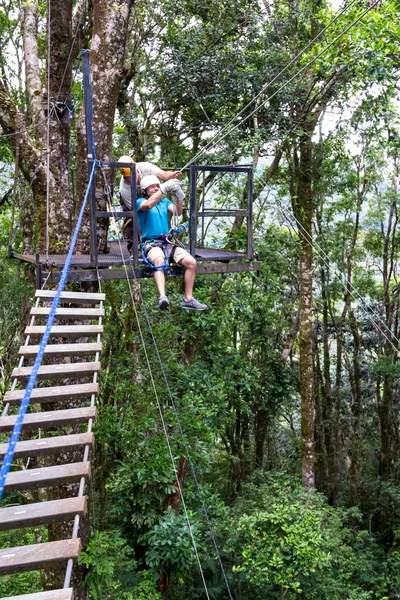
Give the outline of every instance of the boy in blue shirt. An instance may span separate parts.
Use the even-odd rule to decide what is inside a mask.
[[[157,244],[156,240],[162,235],[166,235],[169,231],[169,214],[182,215],[182,199],[177,199],[176,205],[163,196],[166,191],[174,191],[175,180],[172,179],[163,185],[163,190],[161,190],[159,179],[154,175],[150,175],[143,178],[140,184],[144,197],[137,199],[138,218],[145,253],[147,260],[156,267],[164,265],[165,259],[164,250],[162,244]],[[176,263],[185,268],[184,280],[185,296],[180,306],[184,309],[203,311],[208,307],[196,300],[192,295],[196,272],[196,260],[185,249],[168,243],[168,254]],[[169,306],[169,302],[165,292],[165,276],[163,270],[154,270],[154,278],[159,295],[159,309],[166,310]]]

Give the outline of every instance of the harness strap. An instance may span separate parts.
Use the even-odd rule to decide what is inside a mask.
[[[166,270],[169,266],[168,247],[168,243],[164,236],[163,238],[159,238],[149,241],[142,242],[141,246],[142,250],[142,256],[143,260],[148,266],[154,270]],[[154,265],[147,260],[147,255],[153,247],[158,247],[163,248],[164,251],[165,261],[163,265],[157,266]]]
[[[121,232],[124,233],[125,230],[128,225],[133,221],[132,217],[129,217],[125,219],[121,228]]]

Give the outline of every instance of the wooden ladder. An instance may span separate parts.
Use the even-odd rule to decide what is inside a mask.
[[[24,419],[22,432],[24,439],[16,444],[14,460],[30,457],[52,456],[74,450],[82,450],[82,461],[48,466],[10,471],[5,482],[5,491],[21,491],[77,483],[79,487],[77,496],[65,499],[23,504],[0,509],[0,531],[47,524],[74,521],[70,539],[17,547],[0,549],[0,575],[36,570],[56,564],[65,564],[66,572],[64,589],[10,597],[7,600],[73,600],[73,591],[70,585],[73,564],[80,554],[79,521],[87,513],[86,483],[90,476],[90,452],[94,442],[92,430],[93,420],[96,416],[95,399],[98,392],[99,357],[102,347],[101,340],[105,295],[100,293],[86,293],[62,292],[60,303],[79,306],[56,308],[56,319],[91,321],[90,325],[54,324],[51,329],[50,339],[45,349],[44,362],[54,357],[68,359],[60,364],[44,364],[39,368],[37,381],[31,397],[30,408]],[[50,310],[49,305],[57,292],[37,289],[35,306],[31,310],[31,323],[25,330],[26,337],[25,344],[19,349],[20,361],[12,373],[13,382],[10,390],[5,394],[3,415],[0,419],[0,432],[12,431],[17,416],[8,414],[9,409],[19,405],[25,393],[25,389],[17,389],[17,385],[29,378],[32,368],[29,364],[36,356],[39,347],[34,341],[43,334],[45,326],[36,322],[46,318]],[[86,425],[86,432],[42,437],[41,429],[52,429],[79,424]],[[56,385],[41,387],[43,380],[64,380],[72,377],[78,381],[71,384],[60,382]],[[46,410],[46,403],[62,402],[64,406],[59,410]],[[4,458],[8,444],[4,443],[0,445],[0,459]],[[92,378],[92,383],[79,383],[79,378]],[[52,343],[53,337],[65,339],[65,343]],[[80,344],[81,337],[97,340]],[[65,408],[67,402],[74,402],[74,408]]]

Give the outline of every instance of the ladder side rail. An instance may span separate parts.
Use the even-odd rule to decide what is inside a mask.
[[[69,559],[67,564],[63,588],[68,589],[71,583],[73,564],[73,559]],[[72,539],[78,538],[80,521],[80,514],[75,515],[75,516],[72,534]],[[79,487],[78,497],[85,495],[86,478],[82,476]],[[84,451],[83,462],[89,462],[90,445],[86,445]],[[88,421],[87,433],[91,433],[93,426],[93,420],[91,417]],[[90,407],[95,407],[96,393],[91,395]],[[93,384],[97,384],[98,372],[95,372],[93,376]],[[100,358],[100,353],[96,351],[95,360],[97,363]],[[97,336],[97,343],[101,343],[101,335],[100,332]],[[99,316],[98,324],[102,325],[103,318]],[[100,303],[100,308],[103,309],[103,300]]]
[[[5,405],[1,416],[7,416],[10,406],[11,405],[7,402]],[[18,365],[18,369],[22,367],[24,362],[24,355],[21,355],[20,358]],[[10,391],[14,391],[16,387],[17,383],[17,379],[14,378]],[[25,336],[25,341],[23,345],[24,346],[28,346],[30,341],[30,335]],[[30,323],[30,326],[33,326],[35,323],[35,316],[32,316]],[[40,298],[37,298],[35,304],[35,308],[38,308],[40,302]]]

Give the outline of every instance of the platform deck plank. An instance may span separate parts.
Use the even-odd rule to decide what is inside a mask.
[[[73,600],[73,588],[66,589],[58,590],[53,590],[44,592],[40,592],[29,594],[15,596],[4,598],[0,598],[0,600]]]
[[[74,483],[79,482],[82,477],[89,479],[91,472],[91,466],[90,462],[80,462],[75,463],[32,469],[27,469],[20,471],[16,471],[8,473],[5,484],[6,491],[21,491],[21,490],[42,488],[55,486],[61,484]]]
[[[58,427],[86,422],[90,419],[95,419],[96,415],[96,407],[83,407],[77,408],[61,410],[29,413],[24,416],[22,427],[24,431],[42,428],[47,428]],[[16,423],[17,415],[9,415],[11,416],[0,417],[0,432],[11,431]]]
[[[87,512],[87,498],[84,496],[34,503],[4,508],[0,508],[0,531],[5,531],[18,528],[30,527],[61,522],[70,521],[74,519],[75,515],[85,516]]]
[[[77,434],[37,439],[38,440],[29,440],[17,442],[15,447],[14,458],[18,458],[32,456],[47,455],[57,453],[64,451],[66,452],[88,445],[93,445],[94,441],[93,433],[87,433],[83,434]],[[8,448],[8,443],[0,444],[0,457],[4,457]]]
[[[91,383],[89,384],[75,384],[63,386],[58,386],[35,388],[32,390],[31,401],[33,403],[39,403],[54,402],[58,400],[74,400],[78,398],[83,398],[98,393],[99,387],[98,383]],[[6,392],[3,402],[5,403],[16,404],[22,400],[25,394],[25,389]]]
[[[55,325],[50,328],[50,336],[67,337],[85,337],[103,334],[103,326],[99,325]],[[45,326],[27,326],[24,333],[33,337],[42,336],[45,330]]]
[[[94,308],[56,308],[55,316],[60,318],[67,319],[97,319],[104,316],[104,309]],[[51,309],[47,307],[33,307],[30,312],[31,315],[39,317],[44,317],[49,315]]]
[[[44,356],[53,357],[83,355],[90,355],[102,351],[102,344],[94,342],[92,343],[82,343],[60,344],[47,344],[44,351]],[[39,345],[30,345],[26,346],[21,346],[18,352],[19,355],[28,358],[36,356],[39,350]]]
[[[97,362],[91,362],[63,363],[51,365],[40,366],[37,373],[37,379],[66,378],[84,376],[92,374],[100,371],[100,362],[96,361]],[[19,367],[13,369],[11,376],[19,380],[29,378],[32,373],[33,367]]]
[[[67,301],[71,303],[79,303],[83,302],[98,303],[101,301],[105,301],[105,293],[94,293],[72,292],[62,291],[60,297],[61,301]],[[45,299],[50,299],[54,298],[56,294],[56,290],[36,290],[35,297]]]
[[[4,549],[0,550],[0,575],[6,575],[19,572],[30,571],[41,569],[50,564],[62,562],[72,559],[77,559],[79,555],[81,547],[81,540],[77,538],[39,544]]]

